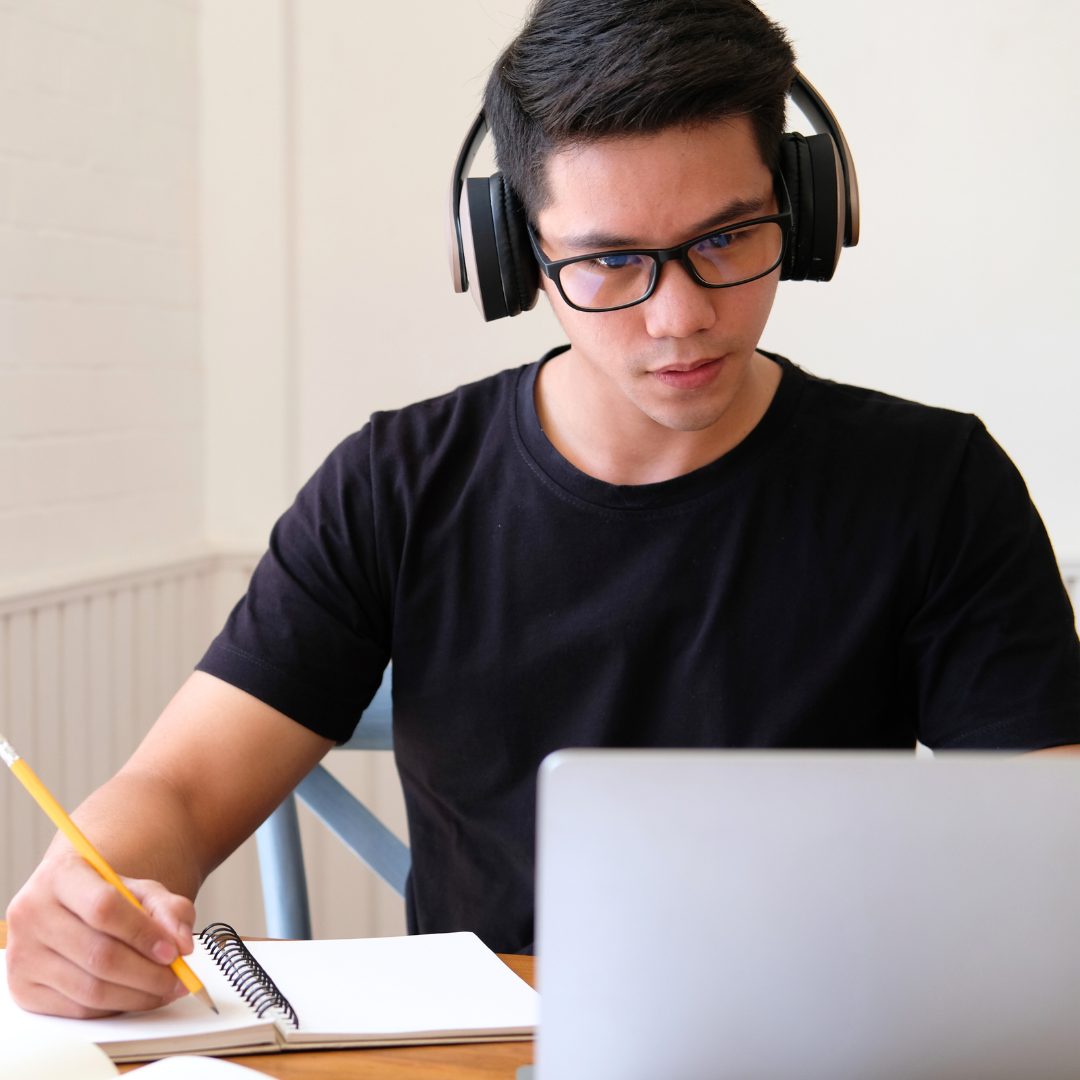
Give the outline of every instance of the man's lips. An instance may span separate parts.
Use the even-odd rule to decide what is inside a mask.
[[[665,385],[682,390],[695,390],[704,387],[718,375],[724,364],[724,357],[700,360],[687,365],[675,365],[649,372]]]

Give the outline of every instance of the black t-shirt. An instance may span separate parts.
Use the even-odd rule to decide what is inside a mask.
[[[1047,536],[1019,473],[976,418],[822,380],[778,358],[784,372],[772,405],[748,438],[716,461],[674,480],[638,486],[615,486],[580,473],[554,450],[539,425],[532,394],[539,363],[506,372],[395,412],[380,413],[332,453],[279,522],[247,593],[199,665],[330,739],[346,741],[393,657],[395,750],[406,798],[413,863],[406,900],[411,932],[472,930],[497,951],[518,951],[532,942],[535,776],[545,754],[567,746],[912,748],[917,737],[933,748],[1033,749],[1080,740],[1080,654],[1072,613]]]

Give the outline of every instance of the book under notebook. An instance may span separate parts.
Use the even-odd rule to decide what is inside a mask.
[[[5,974],[0,970],[0,1042],[16,1032],[46,1040],[60,1035],[91,1040],[118,1062],[137,1061],[179,1053],[228,1055],[281,1050],[532,1039],[538,1015],[538,995],[472,933],[344,940],[247,942],[242,947],[230,928],[219,928],[209,946],[201,937],[188,961],[217,1004],[221,1014],[215,1017],[190,995],[159,1010],[85,1021],[42,1016],[21,1011],[8,996]]]

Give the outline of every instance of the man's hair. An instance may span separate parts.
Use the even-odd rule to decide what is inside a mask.
[[[536,0],[524,27],[497,60],[485,90],[484,107],[495,145],[498,167],[533,219],[547,202],[546,163],[551,154],[570,146],[604,139],[656,133],[669,127],[697,125],[740,116],[748,116],[764,163],[774,171],[785,124],[786,97],[795,71],[795,54],[783,30],[748,0]]]

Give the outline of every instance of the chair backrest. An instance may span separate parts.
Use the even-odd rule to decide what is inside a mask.
[[[393,833],[320,764],[306,777],[256,832],[268,937],[307,939],[311,937],[310,912],[296,804],[297,795],[344,844],[399,894],[403,896],[411,862],[409,850]],[[352,738],[339,749],[392,750],[392,674],[389,666],[378,691],[363,715]]]

